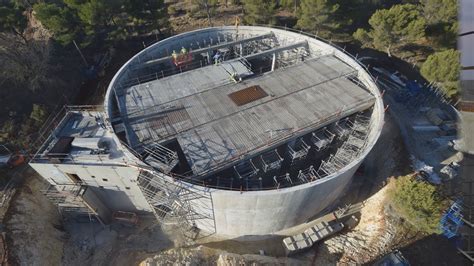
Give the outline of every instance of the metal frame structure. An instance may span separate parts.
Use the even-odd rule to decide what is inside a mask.
[[[310,145],[306,144],[306,142],[301,137],[297,139],[293,145],[288,144],[287,146],[288,154],[290,158],[291,162],[291,164],[295,163],[296,161],[300,161],[305,159],[311,147]]]
[[[335,134],[330,131],[329,131],[326,126],[325,128],[313,133],[312,134],[311,140],[313,145],[317,152],[325,149],[330,146],[335,137]]]
[[[350,134],[354,125],[352,121],[348,118],[346,118],[335,123],[334,129],[335,133],[339,139],[343,139],[347,138]]]
[[[329,156],[328,160],[325,161],[323,160],[317,172],[319,176],[323,177],[331,174],[336,172],[354,160],[364,148],[367,142],[367,138],[370,127],[370,118],[366,117],[362,115],[358,114],[355,118],[351,131],[347,139],[337,151]]]
[[[185,68],[180,68],[176,71],[176,67],[170,65],[168,68],[148,74],[142,75],[133,75],[137,77],[130,78],[121,82],[114,87],[114,91],[118,95],[124,92],[126,88],[166,77],[177,73],[181,73],[213,64],[210,53],[212,51],[224,47],[234,48],[227,55],[227,61],[235,60],[248,62],[251,58],[260,57],[271,56],[273,62],[271,68],[267,69],[257,69],[257,73],[265,72],[276,69],[276,66],[285,67],[293,64],[299,61],[304,60],[308,57],[319,57],[318,53],[313,53],[309,51],[307,42],[305,41],[294,43],[287,40],[277,40],[274,34],[266,34],[261,36],[253,36],[240,40],[219,42],[214,45],[211,41],[207,44],[204,40],[200,42],[196,42],[199,48],[194,50],[189,48],[189,52],[195,55],[205,53],[209,53],[206,61],[193,61],[187,64]],[[147,61],[152,65],[172,62],[172,58],[168,55],[160,58]],[[139,70],[145,66],[139,64],[140,68],[132,67],[135,70]],[[246,64],[250,67],[252,65]]]
[[[48,185],[47,189],[41,190],[42,194],[46,196],[51,202],[57,206],[60,213],[63,217],[77,217],[82,215],[87,216],[90,220],[93,217],[102,224],[103,223],[98,214],[83,200],[82,196],[85,191],[86,187],[85,187],[78,183],[78,184],[52,185]]]
[[[182,181],[176,180],[169,180],[152,170],[142,168],[138,180],[138,186],[143,193],[147,201],[152,208],[156,218],[163,224],[176,224],[185,234],[194,230],[189,230],[195,226],[195,220],[208,220],[210,223],[209,228],[215,228],[213,212],[213,205],[211,196],[202,192],[198,193],[189,189]],[[212,212],[207,212],[201,211],[197,208],[204,208]],[[203,213],[210,213],[210,215],[206,215]]]
[[[179,162],[177,152],[171,150],[157,143],[152,143],[151,147],[145,146],[144,147],[145,152],[149,155],[145,158],[145,162],[165,173],[169,173]]]
[[[260,160],[263,172],[266,173],[272,171],[279,170],[283,161],[283,159],[279,154],[277,150],[275,149],[262,154],[261,154],[259,158]]]
[[[255,177],[258,174],[259,170],[255,165],[252,160],[253,159],[249,159],[249,160],[242,162],[238,164],[233,167],[237,178],[243,179]]]

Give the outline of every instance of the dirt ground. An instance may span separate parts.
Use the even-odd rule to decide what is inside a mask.
[[[10,252],[9,257],[13,265],[17,264],[24,265],[59,265],[61,262],[65,234],[62,228],[60,217],[56,207],[45,197],[39,191],[45,187],[45,182],[31,169],[24,174],[29,176],[25,184],[19,189],[18,193],[14,196],[13,201],[6,215],[4,222],[6,230],[8,248]]]
[[[164,234],[159,225],[156,224],[154,220],[144,220],[136,227],[131,227],[115,223],[104,227],[97,223],[72,223],[67,225],[67,230],[70,236],[65,243],[62,261],[62,265],[137,265],[139,261],[150,255],[174,246],[168,235]]]
[[[45,188],[45,182],[30,168],[26,173],[27,177],[25,183],[14,197],[10,207],[5,217],[5,228],[9,253],[9,263],[13,265],[135,265],[146,257],[174,246],[177,239],[172,234],[173,230],[168,230],[169,235],[164,233],[154,219],[145,218],[140,221],[138,226],[129,226],[115,223],[105,227],[97,223],[85,221],[78,222],[72,220],[64,221],[60,218],[57,208],[39,191]]]

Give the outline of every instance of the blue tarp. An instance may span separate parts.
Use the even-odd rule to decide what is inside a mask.
[[[415,95],[421,92],[421,86],[415,81],[408,81],[406,84],[406,88],[407,88],[410,94]]]
[[[440,228],[442,231],[443,235],[447,237],[448,238],[452,238],[458,235],[458,231],[459,229],[463,224],[461,211],[462,211],[461,205],[461,201],[457,199],[457,201],[453,203],[449,209],[446,212],[441,219],[440,224]]]

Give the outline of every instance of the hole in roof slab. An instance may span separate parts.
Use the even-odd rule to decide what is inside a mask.
[[[234,92],[228,95],[231,99],[237,106],[241,106],[268,96],[268,94],[258,85],[254,85]]]

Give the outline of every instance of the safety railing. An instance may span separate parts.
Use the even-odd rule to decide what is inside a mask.
[[[69,117],[70,114],[74,112],[99,112],[104,124],[107,124],[103,115],[103,106],[95,105],[64,105],[52,112],[43,124],[43,125],[38,131],[38,136],[36,141],[31,144],[31,148],[35,153],[31,157],[31,161],[37,159],[39,154],[44,151],[47,147],[55,138],[55,133],[59,132],[64,123]]]

